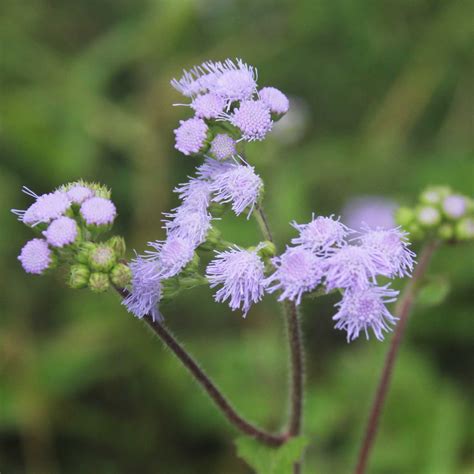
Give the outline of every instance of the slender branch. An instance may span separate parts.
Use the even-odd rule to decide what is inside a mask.
[[[211,398],[230,423],[239,430],[245,434],[259,440],[263,443],[272,446],[278,446],[284,443],[287,438],[287,434],[273,434],[259,428],[247,421],[241,417],[214,383],[188,352],[180,344],[174,337],[170,331],[160,322],[154,321],[151,315],[146,315],[143,319],[150,328],[174,354],[186,368],[197,382]],[[127,291],[123,289],[116,289],[122,297],[127,297]]]
[[[273,238],[272,233],[269,226],[268,220],[260,204],[256,204],[254,211],[254,215],[256,218],[258,224],[265,239],[273,243]]]
[[[395,363],[411,309],[413,305],[419,285],[426,272],[429,263],[434,252],[438,246],[438,241],[431,241],[426,244],[421,253],[418,265],[416,267],[412,279],[405,289],[403,295],[396,308],[395,313],[399,318],[399,320],[389,348],[381,374],[379,382],[371,409],[362,445],[359,454],[357,465],[355,470],[355,474],[365,474],[367,465],[376,436],[380,418],[389,387]]]

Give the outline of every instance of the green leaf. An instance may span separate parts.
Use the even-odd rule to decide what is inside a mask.
[[[423,306],[429,307],[438,305],[442,303],[449,293],[450,289],[449,281],[445,278],[441,277],[435,277],[430,280],[424,285],[420,289],[418,294],[417,303]]]
[[[292,474],[293,470],[293,464],[301,458],[304,450],[308,444],[308,440],[302,436],[291,439],[281,446],[276,448],[267,446],[252,438],[248,437],[239,437],[235,442],[237,449],[237,455],[241,458],[259,474]]]

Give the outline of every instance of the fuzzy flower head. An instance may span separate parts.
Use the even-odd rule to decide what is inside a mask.
[[[158,272],[158,265],[156,261],[143,258],[139,256],[130,263],[130,267],[132,274],[132,288],[129,294],[122,302],[129,312],[142,319],[146,314],[151,314],[153,320],[160,320],[161,316],[158,309],[158,304],[161,298],[161,286],[160,281],[156,276]]]
[[[236,247],[229,250],[218,253],[216,258],[208,265],[206,275],[210,283],[211,288],[221,285],[223,286],[215,293],[215,301],[220,302],[229,301],[229,305],[232,310],[242,308],[244,318],[253,303],[260,301],[264,294],[265,289],[264,272],[264,263],[258,255],[256,250],[247,250]]]
[[[159,266],[159,270],[157,273],[157,278],[164,279],[172,277],[178,274],[193,258],[195,249],[193,243],[183,238],[171,235],[165,242],[150,242],[149,245],[155,250],[147,252],[150,257],[158,262]]]
[[[299,305],[303,294],[314,290],[321,282],[322,275],[320,269],[320,259],[311,251],[301,246],[296,247],[289,247],[281,256],[273,258],[272,262],[276,268],[275,272],[265,281],[269,285],[268,292],[272,293],[277,290],[283,290],[278,299],[280,301],[287,299],[294,301]]]
[[[350,231],[347,227],[338,220],[334,219],[332,216],[328,217],[319,216],[315,218],[313,214],[312,222],[305,224],[298,224],[293,221],[292,226],[299,231],[300,235],[296,238],[292,239],[293,244],[301,245],[317,253],[325,254],[329,250],[334,247],[340,247],[344,245],[346,237]]]
[[[180,185],[176,188],[174,190],[183,202],[182,206],[189,208],[205,211],[208,208],[210,199],[211,191],[210,184],[205,180],[197,178],[193,178],[186,183]]]
[[[193,101],[191,105],[192,109],[196,112],[196,117],[200,118],[209,119],[217,118],[224,109],[226,105],[226,102],[224,98],[214,93],[207,93],[202,95],[198,95]]]
[[[203,84],[201,78],[204,73],[195,67],[189,71],[183,70],[183,75],[178,79],[173,79],[171,82],[172,87],[174,88],[183,95],[187,97],[193,97],[202,92],[204,92]]]
[[[117,214],[115,206],[111,200],[100,197],[93,197],[85,201],[84,201],[80,208],[80,213],[87,225],[98,225],[96,226],[112,224]]]
[[[443,210],[447,217],[453,219],[457,219],[461,217],[466,213],[468,206],[467,201],[465,197],[461,195],[456,195],[454,194],[447,197],[443,200],[442,206]]]
[[[351,228],[357,230],[362,230],[366,225],[371,228],[390,229],[396,226],[394,215],[398,205],[394,201],[381,196],[360,196],[352,199],[345,205],[342,213],[344,222]]]
[[[77,184],[71,187],[66,193],[71,202],[75,204],[82,204],[86,200],[94,196],[94,191],[89,188],[83,185]]]
[[[385,257],[389,270],[387,276],[393,277],[397,276],[401,277],[410,276],[414,266],[415,253],[408,248],[410,244],[407,239],[407,234],[399,228],[394,228],[387,230],[368,230],[360,238],[361,245],[370,252],[375,250],[380,253]]]
[[[384,340],[383,333],[391,330],[391,325],[395,324],[397,318],[391,315],[385,305],[396,300],[398,292],[388,288],[388,285],[383,287],[370,286],[362,290],[354,291],[346,291],[341,301],[335,305],[339,309],[333,320],[337,321],[335,328],[347,331],[347,341],[349,342],[357,338],[361,331],[365,333],[367,340],[369,337],[369,329],[371,329],[378,340]]]
[[[441,217],[440,212],[436,208],[429,206],[424,206],[418,210],[417,215],[418,220],[422,226],[428,227],[432,227],[437,225],[441,222]]]
[[[260,191],[263,185],[261,178],[255,173],[254,168],[248,165],[233,165],[229,170],[217,175],[212,183],[211,187],[214,193],[213,201],[220,203],[232,202],[232,208],[236,215],[240,215],[245,209],[249,208],[248,218],[249,217],[258,199]]]
[[[66,216],[62,216],[52,221],[47,230],[43,232],[43,234],[47,241],[51,246],[61,248],[74,242],[78,234],[78,228],[75,220]]]
[[[360,246],[348,245],[336,251],[323,261],[323,271],[325,276],[326,286],[328,291],[339,288],[350,289],[354,291],[364,289],[374,280],[377,275],[389,276],[391,270],[384,255],[378,250]]]
[[[165,221],[165,226],[168,236],[173,236],[182,238],[192,243],[195,248],[205,241],[208,232],[211,226],[211,215],[205,210],[192,208],[185,205],[183,205],[175,209],[173,213],[164,214],[171,219]]]
[[[222,162],[208,157],[205,159],[204,163],[197,168],[197,175],[200,179],[212,181],[220,174],[230,170],[234,165],[231,163],[226,161]]]
[[[264,139],[266,135],[271,129],[273,125],[270,110],[263,100],[247,100],[241,102],[239,107],[229,116],[225,115],[224,118],[230,121],[230,123],[240,129],[243,139],[247,141],[260,141]]]
[[[236,142],[233,138],[226,134],[217,134],[211,143],[210,150],[211,155],[218,160],[225,160],[237,154],[236,146]]]
[[[257,91],[257,72],[253,67],[248,65],[238,58],[236,62],[228,59],[223,62],[216,62],[218,63],[208,62],[203,64],[203,68],[214,75],[212,81],[208,81],[208,86],[211,91],[221,96],[228,102],[247,100]]]
[[[22,249],[18,259],[20,261],[23,268],[27,273],[36,274],[42,274],[45,270],[49,268],[52,262],[52,253],[48,246],[47,242],[43,239],[35,239],[29,240]]]
[[[259,92],[259,96],[262,101],[267,105],[271,112],[275,114],[282,115],[287,113],[289,109],[289,101],[285,94],[276,88],[272,87],[263,87]]]
[[[181,120],[178,128],[174,130],[175,138],[175,148],[185,155],[195,154],[199,152],[204,145],[207,137],[208,127],[204,120],[195,117],[187,120]]]

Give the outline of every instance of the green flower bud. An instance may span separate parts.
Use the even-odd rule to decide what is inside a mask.
[[[131,280],[131,271],[128,265],[121,263],[115,265],[110,273],[110,278],[113,284],[120,288],[125,288],[130,284]]]
[[[112,248],[116,255],[117,259],[123,258],[125,256],[126,250],[126,244],[124,238],[120,236],[113,236],[107,241],[107,245],[111,248]]]
[[[207,233],[205,242],[202,243],[199,247],[200,250],[210,251],[222,248],[222,236],[220,231],[216,227],[212,226]],[[218,206],[221,207],[223,206]]]
[[[98,183],[87,183],[86,186],[93,190],[96,196],[108,199],[112,198],[111,197],[111,191],[105,186]]]
[[[416,215],[419,224],[424,227],[431,228],[437,226],[441,221],[441,215],[440,211],[436,208],[431,206],[423,206],[418,209]]]
[[[415,213],[413,209],[406,207],[401,207],[396,210],[395,215],[395,219],[397,224],[403,227],[407,228],[415,219]]]
[[[265,241],[261,243],[257,252],[259,256],[263,258],[264,260],[275,256],[276,254],[276,248],[274,244],[269,241]]]
[[[114,250],[107,245],[103,244],[97,244],[95,248],[90,252],[89,257],[89,264],[92,270],[97,271],[101,271],[106,272],[110,271],[116,262],[116,256]]]
[[[80,244],[79,249],[75,256],[75,260],[80,263],[84,264],[88,264],[89,262],[90,253],[96,248],[96,244],[95,244],[91,242],[82,242],[84,243]]]
[[[90,271],[87,265],[81,264],[75,264],[70,267],[68,280],[68,284],[71,288],[78,289],[87,287],[88,285],[90,275]]]
[[[109,278],[107,274],[99,272],[95,272],[90,275],[89,282],[89,288],[94,292],[100,293],[106,291],[109,287]]]
[[[447,224],[442,224],[438,229],[437,233],[440,238],[444,240],[451,240],[454,236],[454,230],[453,225],[445,223]]]
[[[420,202],[424,204],[431,205],[435,205],[441,203],[441,201],[451,193],[451,189],[446,186],[431,186],[422,192],[420,196]]]
[[[474,218],[466,217],[461,220],[456,224],[455,233],[455,237],[460,240],[474,240]]]
[[[179,293],[181,289],[180,286],[179,281],[177,277],[172,277],[161,281],[161,297],[162,301],[167,301],[172,299],[176,297]]]
[[[200,259],[197,253],[195,251],[192,259],[183,269],[181,273],[184,275],[193,275],[198,272]]]

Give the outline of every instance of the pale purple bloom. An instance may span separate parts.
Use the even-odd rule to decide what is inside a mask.
[[[350,231],[347,227],[338,220],[334,219],[333,216],[328,217],[320,216],[315,218],[313,213],[312,221],[306,224],[298,224],[293,221],[292,226],[299,231],[300,235],[296,238],[292,239],[293,244],[301,245],[319,254],[323,254],[332,248],[344,246],[345,238]]]
[[[152,251],[148,251],[147,254],[158,263],[159,268],[155,276],[160,279],[164,279],[172,277],[176,275],[193,259],[195,247],[191,241],[172,235],[163,242],[158,241],[147,244],[156,250]]]
[[[47,241],[51,246],[61,248],[74,242],[78,234],[78,228],[75,220],[69,217],[61,216],[50,223],[47,230],[42,232]]]
[[[284,253],[280,256],[273,258],[272,262],[276,269],[272,275],[266,279],[266,284],[269,286],[267,291],[271,293],[277,290],[283,290],[278,299],[280,301],[287,299],[294,301],[299,305],[303,294],[314,290],[321,282],[322,275],[321,270],[321,259],[316,256],[313,252],[303,247],[300,246],[296,247],[288,247]]]
[[[197,66],[189,71],[183,70],[183,75],[178,79],[173,79],[171,82],[172,87],[173,87],[182,94],[187,97],[191,97],[195,96],[200,93],[206,91],[201,80],[203,73]]]
[[[229,250],[217,253],[217,257],[208,265],[206,275],[210,283],[211,288],[221,285],[223,286],[215,293],[215,301],[222,302],[229,300],[229,306],[233,311],[241,307],[245,318],[252,304],[261,300],[264,294],[265,287],[264,276],[264,263],[258,255],[256,250],[247,250],[236,247]]]
[[[224,203],[231,202],[232,208],[236,215],[240,215],[245,209],[249,208],[248,217],[249,217],[258,199],[260,191],[263,185],[261,178],[255,173],[254,168],[248,165],[242,165],[234,164],[226,171],[217,174],[214,179],[211,185],[211,189],[215,194],[212,200],[219,203]]]
[[[360,290],[367,287],[370,283],[374,281],[377,275],[390,276],[391,269],[384,255],[378,250],[360,246],[349,245],[337,250],[322,262],[323,272],[325,277],[326,287],[328,291],[340,288],[356,290]]]
[[[227,162],[222,162],[209,158],[205,159],[204,163],[197,168],[197,174],[200,179],[207,180],[213,180],[220,174],[229,170],[234,166],[233,163]]]
[[[445,198],[442,204],[443,212],[449,217],[453,219],[457,219],[461,217],[466,213],[467,209],[467,201],[465,197],[461,195],[457,195],[453,194]]]
[[[229,115],[223,114],[220,118],[227,120],[233,125],[240,129],[243,139],[247,141],[260,141],[264,139],[267,133],[271,130],[273,123],[271,116],[270,110],[266,104],[261,100],[247,100],[240,103],[240,106]]]
[[[269,108],[271,112],[280,115],[286,114],[289,109],[289,101],[285,94],[276,88],[272,87],[263,87],[259,92],[259,97]]]
[[[11,210],[14,214],[18,215],[20,220],[27,225],[34,226],[40,223],[48,223],[52,220],[57,218],[64,214],[68,210],[71,205],[71,201],[65,192],[61,191],[56,191],[38,196],[26,188],[23,188],[24,192],[37,199],[27,210]]]
[[[129,312],[133,313],[137,318],[142,318],[149,313],[154,321],[163,319],[158,309],[158,304],[161,298],[161,284],[157,276],[159,268],[158,264],[155,260],[147,259],[139,256],[130,263],[130,267],[132,274],[132,288],[127,297],[122,302]]]
[[[78,204],[82,204],[86,200],[94,196],[94,192],[88,187],[82,185],[76,184],[71,187],[66,193],[72,203]]]
[[[222,62],[206,62],[201,66],[207,71],[214,74],[211,81],[207,80],[207,85],[210,90],[224,98],[230,103],[234,101],[240,101],[250,99],[257,89],[257,71],[253,67],[246,64],[241,59],[237,59],[236,63],[229,59]]]
[[[193,208],[185,205],[177,207],[172,213],[165,214],[165,216],[171,218],[165,222],[165,228],[167,231],[168,236],[173,236],[180,237],[189,241],[196,247],[205,241],[208,232],[211,226],[211,216],[206,210]]]
[[[22,249],[18,259],[20,261],[23,268],[27,273],[36,274],[41,274],[49,267],[52,262],[52,253],[48,246],[47,242],[43,239],[36,238],[27,242]]]
[[[80,212],[87,225],[107,225],[113,222],[117,214],[115,206],[111,200],[100,197],[92,197],[81,204]]]
[[[366,196],[364,197],[357,197],[350,200],[345,206],[342,212],[344,222],[351,228],[357,230],[361,230],[366,226],[373,228],[389,229],[396,226],[394,215],[397,205],[394,201],[380,196]]]
[[[224,160],[236,155],[237,154],[236,147],[236,143],[233,138],[226,134],[217,134],[211,143],[210,150],[211,155],[218,160]]]
[[[208,127],[204,120],[196,117],[180,121],[180,126],[176,129],[174,131],[176,141],[175,148],[186,155],[195,154],[199,152],[203,146],[207,137]]]
[[[367,230],[359,239],[361,243],[362,247],[364,247],[370,252],[374,251],[379,252],[385,257],[389,269],[388,276],[393,278],[398,275],[399,277],[410,276],[414,266],[415,253],[408,248],[410,244],[407,239],[407,233],[398,228],[386,230],[377,229],[375,230]]]
[[[188,208],[192,208],[205,211],[208,208],[210,199],[211,192],[210,183],[202,179],[196,178],[192,178],[186,183],[181,184],[173,190],[175,191],[183,202],[182,205]]]
[[[347,331],[347,341],[349,342],[357,338],[362,330],[368,339],[370,334],[368,332],[370,328],[378,340],[384,340],[383,332],[391,331],[391,325],[395,324],[397,319],[388,311],[385,305],[395,301],[399,292],[391,289],[387,286],[382,287],[370,286],[361,290],[353,291],[346,290],[342,299],[336,306],[339,310],[332,320],[338,321],[334,328]]]
[[[226,102],[224,98],[214,93],[207,93],[202,95],[198,95],[193,101],[191,105],[195,112],[197,117],[206,119],[210,119],[217,118],[224,109],[226,105]]]

